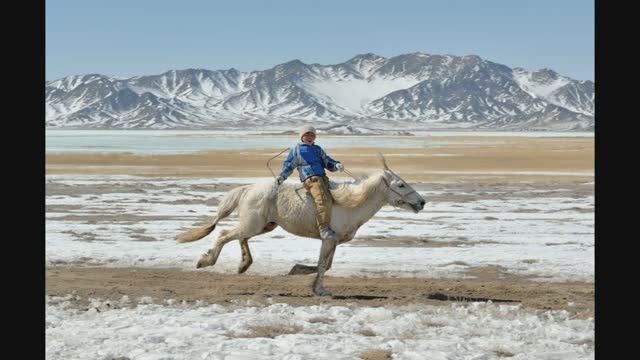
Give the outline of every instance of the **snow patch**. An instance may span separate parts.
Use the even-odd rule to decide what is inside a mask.
[[[45,334],[47,359],[111,359],[121,357],[139,359],[357,359],[362,352],[373,349],[389,351],[396,359],[499,359],[501,354],[512,354],[514,359],[594,359],[594,319],[572,319],[567,311],[528,311],[517,305],[497,305],[490,303],[453,304],[449,306],[417,305],[384,308],[318,305],[296,307],[279,303],[263,307],[224,307],[220,305],[181,305],[140,304],[132,308],[94,299],[87,311],[70,308],[68,298],[47,297]],[[274,327],[273,338],[251,336],[252,327]],[[309,320],[318,317],[329,318],[334,321],[320,322]]]
[[[409,78],[386,79],[380,78],[374,78],[369,80],[349,78],[341,81],[327,80],[317,81],[304,84],[305,90],[320,98],[328,98],[332,102],[343,108],[348,112],[359,113],[363,111],[367,104],[394,91],[408,88],[417,84],[420,80]]]

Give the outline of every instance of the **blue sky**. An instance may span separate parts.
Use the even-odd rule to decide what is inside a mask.
[[[431,54],[474,55],[512,67],[521,67],[531,70],[547,68],[579,80],[594,80],[594,0],[478,1],[376,1],[290,0],[256,1],[234,0],[229,2],[185,0],[180,1],[112,0],[106,1],[46,0],[46,80],[52,80],[71,75],[94,73],[123,77],[158,74],[173,69],[200,68],[213,70],[235,68],[241,71],[263,70],[293,59],[299,59],[306,63],[333,64],[343,62],[358,54],[370,52],[387,57],[414,52],[422,52]]]

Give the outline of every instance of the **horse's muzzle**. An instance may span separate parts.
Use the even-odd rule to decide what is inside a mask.
[[[427,203],[423,200],[422,200],[417,204],[411,204],[411,206],[414,210],[416,213],[423,209],[424,209],[424,205]]]

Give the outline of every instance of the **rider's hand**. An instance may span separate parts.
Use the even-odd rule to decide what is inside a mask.
[[[344,172],[344,167],[342,163],[338,162],[336,165],[336,169],[342,172],[343,170]]]
[[[283,184],[281,183],[285,181],[285,178],[281,176],[278,176],[276,179],[278,185]]]

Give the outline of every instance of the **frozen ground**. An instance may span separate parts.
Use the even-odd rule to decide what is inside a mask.
[[[593,182],[565,188],[539,185],[507,185],[493,186],[449,184],[416,184],[416,188],[428,202],[423,211],[415,214],[387,206],[361,228],[353,241],[337,248],[331,276],[467,277],[469,268],[485,266],[500,266],[507,272],[545,281],[575,280],[592,282],[594,274],[594,207]],[[48,265],[65,264],[113,266],[173,267],[194,269],[196,260],[211,246],[220,229],[233,227],[238,219],[231,217],[221,222],[215,232],[199,242],[177,245],[174,240],[175,235],[199,222],[208,220],[215,214],[217,202],[233,186],[267,179],[215,179],[141,178],[126,176],[50,176],[46,177],[46,259]],[[254,263],[247,273],[266,274],[286,274],[294,263],[315,264],[319,253],[320,241],[302,238],[277,230],[250,240]],[[224,248],[216,265],[203,271],[235,272],[240,258],[238,243],[230,243]]]
[[[171,359],[356,359],[367,353],[371,359],[505,359],[594,359],[594,321],[592,316],[575,316],[574,308],[591,315],[588,289],[557,285],[563,280],[594,281],[594,182],[570,185],[518,184],[489,185],[461,183],[422,183],[414,186],[429,202],[419,215],[386,206],[359,230],[355,240],[338,247],[329,276],[363,275],[378,283],[387,278],[470,278],[476,268],[499,267],[498,277],[509,273],[564,287],[532,292],[540,303],[566,310],[538,310],[520,305],[487,302],[428,304],[423,300],[406,306],[381,289],[394,289],[389,283],[377,291],[390,297],[376,302],[319,299],[317,304],[305,305],[306,277],[287,282],[297,304],[280,303],[282,284],[244,283],[249,293],[196,296],[197,302],[176,300],[211,292],[211,286],[200,272],[173,273],[169,285],[161,273],[138,274],[137,269],[175,267],[192,271],[199,256],[209,248],[221,229],[233,227],[237,221],[235,215],[220,223],[215,232],[197,243],[175,244],[175,234],[212,218],[219,201],[229,189],[242,184],[271,181],[265,178],[152,178],[126,176],[52,175],[46,176],[46,260],[48,266],[61,265],[51,281],[68,290],[46,297],[46,359],[154,360]],[[286,274],[294,263],[315,264],[321,242],[297,237],[278,229],[250,240],[254,263],[244,276]],[[238,243],[229,243],[224,249],[216,266],[198,271],[235,273],[241,257]],[[86,266],[118,267],[132,266],[134,270],[105,275],[97,282],[81,272],[64,272],[67,266],[77,270]],[[499,299],[515,295],[504,291],[532,286],[515,282],[511,288],[499,283],[490,291]],[[451,279],[450,290],[474,289],[473,284],[459,286]],[[404,287],[404,295],[416,288]],[[153,296],[132,296],[136,292]]]
[[[85,309],[71,306],[72,294],[65,297],[47,297],[46,334],[46,350],[48,359],[138,359],[142,360],[181,359],[356,359],[364,352],[378,349],[398,359],[564,359],[594,359],[594,319],[574,319],[565,311],[526,311],[517,305],[500,305],[489,303],[453,304],[449,306],[412,305],[406,306],[366,307],[318,305],[294,307],[278,303],[267,306],[202,304],[188,305],[169,300],[156,304],[149,298],[130,299],[125,296],[119,301],[106,302],[95,299]]]

